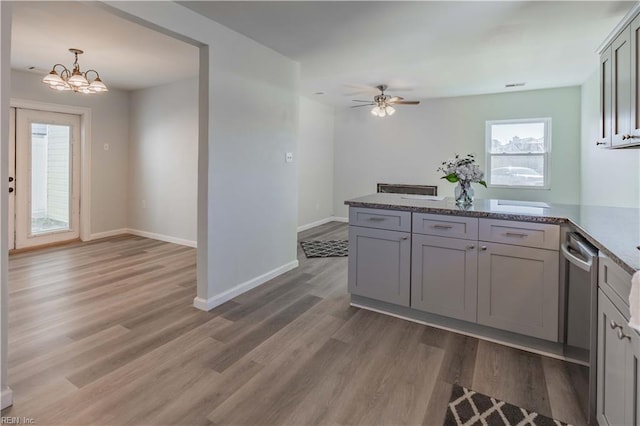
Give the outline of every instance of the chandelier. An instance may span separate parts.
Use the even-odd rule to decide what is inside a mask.
[[[109,91],[107,87],[101,80],[97,71],[93,70],[89,70],[85,72],[81,72],[78,62],[78,55],[84,53],[81,49],[70,48],[69,51],[76,56],[71,71],[62,64],[55,64],[49,74],[44,77],[42,82],[49,85],[50,89],[61,91],[70,91],[88,94],[105,92]],[[89,81],[89,73],[95,73],[95,78]],[[61,70],[59,74],[56,70],[57,67],[60,71],[61,66]]]

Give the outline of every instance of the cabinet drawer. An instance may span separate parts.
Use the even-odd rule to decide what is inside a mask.
[[[559,226],[555,225],[490,219],[480,219],[479,226],[479,240],[484,241],[501,243],[529,247],[559,250]]]
[[[349,224],[353,226],[359,226],[372,228],[407,232],[411,232],[411,212],[380,209],[356,208],[349,208]]]
[[[472,240],[478,240],[478,219],[465,217],[446,215],[440,215],[420,213],[413,213],[413,233],[420,234],[449,237]]]
[[[629,274],[607,257],[600,253],[599,260],[599,269],[598,284],[610,297],[618,309],[625,313],[628,317],[629,312],[628,303],[631,286],[631,275]]]

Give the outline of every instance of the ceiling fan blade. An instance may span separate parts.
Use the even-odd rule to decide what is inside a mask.
[[[354,102],[361,102],[372,103],[372,101],[370,100],[351,100]]]
[[[350,108],[355,108],[359,107],[368,106],[375,105],[374,103],[370,103],[368,104],[364,104],[351,106]]]
[[[395,101],[397,102],[393,102],[393,104],[400,105],[416,105],[420,104],[420,101]]]
[[[391,103],[403,100],[404,98],[398,96],[394,96],[387,100],[388,103]]]

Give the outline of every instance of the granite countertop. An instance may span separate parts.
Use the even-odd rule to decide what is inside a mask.
[[[571,224],[591,243],[631,274],[640,270],[640,209],[611,207],[512,201],[489,199],[476,199],[471,207],[465,208],[457,206],[453,198],[447,197],[442,200],[429,200],[410,195],[383,193],[377,193],[345,201],[346,206],[400,210],[416,212],[442,214],[556,224]]]

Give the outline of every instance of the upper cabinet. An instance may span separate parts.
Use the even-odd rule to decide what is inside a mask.
[[[638,62],[640,58],[640,16],[636,16],[625,25],[601,53],[600,60],[600,133],[596,145],[607,148],[618,148],[640,146],[640,91]]]

